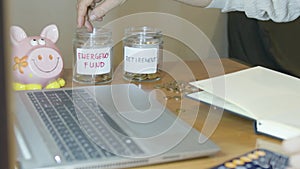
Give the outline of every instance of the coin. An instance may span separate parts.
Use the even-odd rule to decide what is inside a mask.
[[[181,96],[173,96],[173,99],[177,100],[175,101],[180,101],[181,100]]]
[[[160,84],[156,84],[158,85],[154,85],[155,90],[156,89],[160,89],[164,87]]]
[[[173,98],[170,96],[164,96],[165,101],[166,100],[169,100]]]
[[[178,108],[177,110],[176,108],[176,113],[183,113],[187,111],[184,109]]]

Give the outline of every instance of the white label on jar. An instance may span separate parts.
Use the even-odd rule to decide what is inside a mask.
[[[77,59],[76,64],[77,62],[77,72],[78,74],[89,75],[97,75],[106,74],[110,72],[111,68],[111,48],[108,47],[106,48],[93,49],[77,48],[76,53]]]
[[[129,47],[125,46],[124,51],[124,71],[126,72],[142,74],[150,74],[155,73],[157,72],[158,54],[158,48],[137,48]]]

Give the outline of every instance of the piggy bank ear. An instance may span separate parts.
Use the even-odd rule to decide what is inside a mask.
[[[16,26],[12,26],[10,29],[10,36],[11,42],[15,45],[21,41],[22,40],[26,38],[27,36],[24,30],[20,27]]]
[[[51,25],[49,25],[43,29],[40,35],[41,37],[50,39],[53,43],[56,43],[58,39],[59,35],[57,26],[53,24]]]

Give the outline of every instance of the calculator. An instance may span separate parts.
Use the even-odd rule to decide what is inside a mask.
[[[266,149],[256,149],[254,150],[246,153],[240,156],[236,157],[221,164],[210,169],[285,169],[288,165],[288,156],[283,155]]]

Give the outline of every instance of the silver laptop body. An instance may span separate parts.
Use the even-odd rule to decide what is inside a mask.
[[[20,167],[26,169],[48,168],[55,169],[86,169],[109,168],[124,168],[187,159],[212,155],[220,150],[209,138],[205,143],[198,143],[200,133],[184,122],[167,109],[152,96],[135,85],[131,84],[122,84],[116,85],[95,86],[35,91],[21,91],[15,92],[15,114],[16,118],[15,127],[15,132],[17,143],[18,157],[17,159]],[[65,110],[56,114],[50,110]]]

